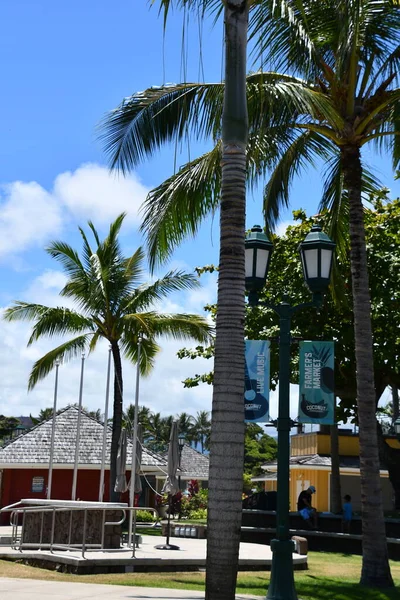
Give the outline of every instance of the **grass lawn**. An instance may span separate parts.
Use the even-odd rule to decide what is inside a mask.
[[[400,600],[400,562],[391,562],[392,574],[397,585],[395,590],[381,591],[364,588],[358,585],[361,565],[361,557],[341,554],[310,552],[309,557],[309,571],[295,571],[296,588],[299,597],[303,600]],[[0,560],[0,577],[9,577],[81,582],[103,584],[113,584],[131,586],[161,587],[194,590],[204,590],[204,573],[142,573],[83,575],[74,575],[64,574],[32,567],[21,564]],[[269,573],[261,572],[239,572],[238,577],[237,593],[265,596],[269,581]]]

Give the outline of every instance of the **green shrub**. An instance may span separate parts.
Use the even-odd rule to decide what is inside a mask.
[[[140,510],[136,512],[136,518],[137,522],[154,522],[155,518],[153,514],[150,511]]]
[[[207,510],[206,508],[202,508],[200,509],[194,510],[189,513],[188,518],[190,519],[197,520],[206,519],[207,517]]]

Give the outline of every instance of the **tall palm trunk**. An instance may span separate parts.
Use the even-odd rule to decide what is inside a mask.
[[[340,469],[339,438],[338,425],[336,424],[330,426],[331,457],[330,506],[331,513],[338,514],[342,511],[342,507],[341,490]]]
[[[347,146],[342,149],[342,164],[345,188],[348,192],[350,223],[350,255],[352,282],[355,344],[357,399],[359,425],[361,486],[363,563],[362,564],[361,583],[368,586],[385,587],[393,586],[388,559],[382,498],[378,444],[375,413],[376,407],[373,356],[370,296],[368,274],[363,209],[361,194],[361,184],[362,170],[359,147]]]
[[[214,375],[210,453],[207,557],[206,574],[206,600],[233,600],[235,596],[242,511],[242,486],[244,454],[244,324],[245,308],[244,304],[245,280],[244,261],[246,153],[247,134],[246,65],[248,14],[247,0],[230,0],[225,3],[225,88],[222,138],[223,142],[220,231],[220,249]]]
[[[116,468],[118,448],[122,425],[123,407],[123,391],[122,368],[120,350],[117,342],[112,342],[111,346],[114,365],[114,395],[113,416],[112,439],[111,446],[110,469],[110,485],[109,498],[111,502],[118,502],[120,499],[120,494],[114,491],[114,489],[116,478]]]

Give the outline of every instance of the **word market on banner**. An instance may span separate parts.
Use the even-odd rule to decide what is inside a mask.
[[[244,398],[245,422],[269,422],[269,398],[270,376],[270,342],[265,340],[245,340],[245,385]]]
[[[331,425],[335,423],[334,366],[334,343],[325,341],[305,341],[300,343],[299,370],[300,374],[299,389],[299,422],[311,424],[322,424]]]

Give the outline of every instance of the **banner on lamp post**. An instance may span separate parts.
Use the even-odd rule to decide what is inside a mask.
[[[245,422],[269,422],[269,417],[270,352],[270,345],[269,341],[263,340],[245,340],[245,385],[244,398]]]
[[[335,423],[334,366],[334,343],[323,341],[316,342],[310,341],[300,342],[299,371],[300,376],[299,387],[299,422],[311,424],[322,424],[331,425]]]

